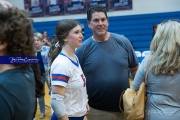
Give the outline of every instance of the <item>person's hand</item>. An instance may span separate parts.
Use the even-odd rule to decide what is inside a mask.
[[[5,8],[11,8],[12,6],[12,4],[7,1],[3,0],[0,0],[0,6],[1,6]]]
[[[46,38],[44,38],[43,41],[43,45],[51,46],[49,45],[51,45],[51,41],[50,43],[49,40]]]
[[[90,110],[90,108],[87,102],[86,107],[87,111],[86,114],[88,114]]]
[[[46,44],[48,42],[46,38],[43,39],[43,44]]]

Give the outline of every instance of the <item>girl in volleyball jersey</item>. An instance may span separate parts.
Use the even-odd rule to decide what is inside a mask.
[[[51,100],[51,105],[54,111],[52,115],[51,120],[83,120],[85,115],[89,110],[89,107],[87,103],[86,81],[86,79],[83,73],[80,65],[78,59],[74,53],[75,49],[81,45],[83,36],[82,34],[82,30],[79,23],[76,21],[69,19],[65,19],[67,20],[62,20],[57,24],[56,29],[56,34],[54,38],[56,42],[56,44],[51,47],[49,52],[51,69],[50,72],[52,89]]]

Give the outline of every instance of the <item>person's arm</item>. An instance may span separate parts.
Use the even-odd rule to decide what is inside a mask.
[[[87,112],[85,113],[88,114],[90,110],[90,107],[88,103],[86,105]]]
[[[133,48],[133,47],[130,41],[124,36],[120,35],[113,36],[116,38],[116,39],[118,43],[119,44],[127,51],[128,55],[128,63],[129,67],[128,65],[131,75],[131,76],[133,80],[136,73],[137,69],[138,71],[139,65],[138,60]]]
[[[48,41],[45,43],[49,46],[51,46],[51,42],[49,41]]]
[[[137,90],[139,89],[141,83],[144,82],[145,82],[146,67],[147,65],[148,57],[145,57],[141,63],[137,71],[132,84],[132,89]]]
[[[63,101],[64,96],[66,88],[62,86],[53,85],[52,88],[51,103],[52,109],[53,107],[54,112],[58,118],[58,120],[69,120],[67,115],[66,108]]]
[[[134,80],[134,78],[136,73],[139,67],[139,64],[138,66],[131,68],[130,69],[131,75]]]
[[[43,60],[45,72],[44,74],[47,78],[48,75],[49,69],[49,61],[48,54],[50,47],[48,46],[42,46],[43,48],[41,49],[45,49],[43,51]]]
[[[51,42],[49,38],[47,37],[43,39],[43,44],[49,46],[51,46]]]
[[[35,79],[36,87],[35,86],[36,93],[36,97],[39,98],[44,97],[45,94],[44,85],[42,81],[41,82],[40,69],[38,64],[32,64],[31,67],[33,71]]]
[[[12,6],[12,4],[7,1],[3,0],[0,0],[0,6],[1,6],[5,8],[11,8]]]

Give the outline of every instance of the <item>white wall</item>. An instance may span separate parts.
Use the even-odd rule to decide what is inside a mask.
[[[122,16],[129,15],[140,14],[157,13],[167,12],[180,11],[180,0],[133,0],[133,9],[131,10],[124,10],[120,11],[108,12],[108,16]],[[66,15],[62,16],[46,17],[33,18],[35,22],[46,21],[51,21],[60,20],[65,18],[74,19],[74,18],[78,19],[82,19],[86,18],[86,14],[78,14],[74,15]],[[24,0],[6,0],[12,3],[15,6],[21,9],[24,9]]]

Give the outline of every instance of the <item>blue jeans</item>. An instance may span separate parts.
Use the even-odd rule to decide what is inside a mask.
[[[38,98],[38,99],[40,110],[41,113],[45,113],[45,104],[44,97],[40,97],[42,98]],[[45,84],[46,78],[45,76],[41,76],[41,81],[42,79],[43,84]]]
[[[84,118],[84,116],[80,117],[69,117],[69,120],[83,120]],[[51,120],[58,120],[58,119],[54,113],[53,113],[51,117]]]

